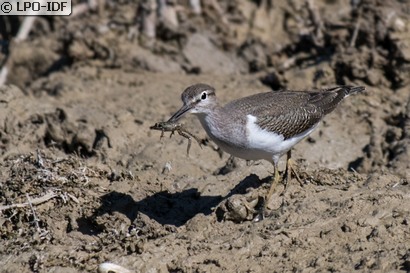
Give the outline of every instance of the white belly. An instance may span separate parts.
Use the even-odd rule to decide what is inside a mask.
[[[257,118],[251,115],[247,115],[247,122],[246,127],[248,146],[254,150],[255,156],[259,156],[264,159],[269,160],[273,160],[274,162],[278,162],[279,158],[288,151],[295,145],[312,132],[316,128],[317,124],[308,130],[291,138],[285,140],[283,135],[277,134],[260,128],[256,123]]]

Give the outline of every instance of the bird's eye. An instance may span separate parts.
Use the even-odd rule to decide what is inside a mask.
[[[207,98],[207,93],[205,92],[203,92],[201,96],[201,99],[204,100]]]

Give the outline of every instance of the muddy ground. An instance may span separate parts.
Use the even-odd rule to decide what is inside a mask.
[[[166,12],[158,14],[153,34],[146,31],[147,15],[152,15],[148,1],[107,1],[102,8],[74,17],[38,18],[27,40],[18,43],[12,41],[23,18],[0,18],[3,41],[1,57],[10,69],[6,84],[0,91],[0,272],[95,272],[102,262],[111,262],[138,272],[410,272],[410,1],[343,0],[325,1],[203,1],[201,13],[196,14],[186,1],[169,1]],[[340,84],[363,85],[367,89],[365,93],[349,97],[332,113],[328,115],[317,130],[294,149],[303,186],[293,179],[286,189],[280,184],[269,205],[271,216],[258,223],[252,222],[253,212],[244,205],[266,194],[272,174],[270,162],[248,162],[238,159],[226,166],[228,155],[218,153],[195,117],[189,115],[182,123],[203,141],[202,149],[194,141],[187,157],[187,140],[179,135],[160,139],[161,132],[148,129],[156,122],[168,119],[181,105],[180,94],[185,87],[198,82],[212,84],[222,102],[267,90],[323,88]],[[279,167],[283,175],[284,161]]]

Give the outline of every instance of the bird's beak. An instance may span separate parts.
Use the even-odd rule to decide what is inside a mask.
[[[166,122],[169,123],[173,123],[180,119],[181,117],[192,109],[192,105],[189,105],[187,104],[183,106]]]

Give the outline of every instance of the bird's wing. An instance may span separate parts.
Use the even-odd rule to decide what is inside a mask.
[[[282,91],[261,93],[231,102],[224,107],[227,111],[238,111],[255,116],[257,119],[256,123],[263,129],[276,132],[283,135],[285,139],[304,132],[316,125],[324,116],[334,110],[339,103],[343,100],[343,98],[353,92],[361,91],[349,86],[339,86],[332,88],[316,91]]]

